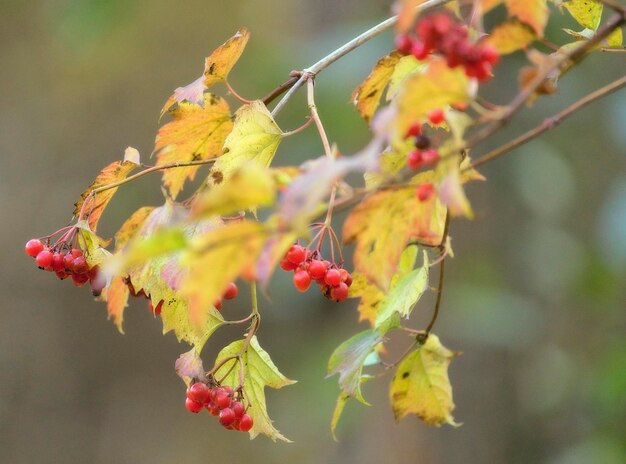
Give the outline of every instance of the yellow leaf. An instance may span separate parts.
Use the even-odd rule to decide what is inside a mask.
[[[240,57],[244,50],[249,39],[249,33],[246,28],[242,28],[232,37],[217,49],[205,60],[204,83],[207,88],[219,82],[226,80],[230,71]]]
[[[188,271],[182,281],[180,289],[182,293],[189,301],[189,317],[193,324],[203,325],[206,315],[206,311],[222,294],[228,283],[234,281],[244,272],[253,272],[253,268],[267,238],[267,233],[263,225],[255,221],[243,220],[228,223],[222,227],[210,231],[195,238],[188,250],[184,252],[181,262]]]
[[[606,41],[608,46],[611,47],[621,47],[623,43],[623,35],[622,30],[621,28],[617,28],[607,37]]]
[[[223,183],[204,191],[197,196],[192,204],[192,214],[196,216],[205,215],[229,215],[243,210],[273,205],[276,197],[276,187],[273,176],[268,169],[255,164],[244,165],[234,172],[229,182]]]
[[[549,15],[547,0],[505,0],[509,17],[516,17],[521,21],[532,27],[538,37],[543,37],[545,27],[547,23]]]
[[[118,250],[122,248],[126,243],[138,233],[143,224],[154,209],[154,207],[141,207],[132,214],[123,224],[115,235],[115,249]]]
[[[570,0],[561,4],[566,9],[579,24],[588,29],[597,30],[601,20],[603,8],[603,6],[601,2],[594,0]]]
[[[247,412],[253,419],[254,425],[250,432],[251,439],[263,433],[274,441],[279,440],[290,442],[273,425],[268,413],[264,391],[266,387],[277,389],[296,383],[289,379],[281,373],[271,359],[269,355],[259,344],[256,336],[253,336],[246,349],[244,340],[235,341],[220,351],[216,359],[216,364],[229,357],[241,356],[241,363],[236,359],[223,365],[214,373],[217,378],[225,376],[223,384],[234,388],[239,386],[241,376],[244,380],[244,394],[250,405]]]
[[[94,196],[90,195],[93,190],[125,179],[129,173],[140,166],[132,161],[116,161],[103,168],[96,178],[85,191],[81,194],[80,199],[76,202],[73,214],[78,217],[85,205],[83,219],[87,219],[90,229],[96,231],[99,220],[106,207],[116,192],[117,187],[102,191]],[[86,205],[83,204],[87,201]]]
[[[127,306],[130,293],[128,287],[121,277],[114,277],[111,282],[106,291],[106,297],[108,318],[113,320],[120,333],[124,333],[122,326],[123,322],[123,317],[124,311]]]
[[[211,172],[211,178],[214,184],[218,184],[230,178],[237,169],[243,165],[253,162],[265,167],[269,166],[283,136],[282,132],[272,117],[266,106],[260,101],[256,101],[241,107],[236,113],[236,117],[233,129],[226,139],[224,145],[224,153],[216,162]]]
[[[534,39],[535,35],[532,29],[528,26],[522,23],[517,20],[513,19],[500,24],[494,29],[486,41],[496,48],[500,54],[509,54],[521,49],[525,49]]]
[[[414,74],[425,70],[427,65],[425,62],[417,60],[414,56],[410,55],[402,57],[395,66],[391,75],[386,95],[386,100],[389,101],[395,97],[407,78]]]
[[[204,106],[192,103],[182,103],[171,112],[174,119],[160,128],[155,141],[155,150],[157,154],[157,165],[161,165],[211,159],[221,155],[223,145],[233,126],[230,116],[230,109],[225,99],[207,93],[204,98]],[[166,169],[163,174],[163,182],[169,191],[172,198],[176,197],[182,189],[186,180],[194,178],[199,166],[188,166]]]
[[[338,441],[336,434],[336,428],[338,424],[340,418],[342,414],[348,399],[351,397],[343,392],[342,391],[338,397],[336,405],[332,415],[331,424],[331,433],[334,441]]]
[[[406,80],[398,98],[398,113],[396,127],[397,134],[402,137],[410,126],[416,122],[423,120],[432,109],[443,108],[448,105],[466,102],[471,98],[470,81],[461,68],[449,68],[444,60],[437,57],[432,57],[425,72],[411,75]]]
[[[104,240],[93,232],[90,228],[86,220],[77,221],[77,237],[78,247],[83,251],[85,258],[90,268],[99,265],[110,257],[111,253],[105,248],[111,240]]]
[[[402,55],[399,52],[395,51],[385,56],[378,61],[369,75],[354,91],[352,95],[353,102],[364,119],[369,122],[378,107],[380,99],[393,73],[395,67]]]
[[[456,354],[443,346],[436,335],[430,334],[425,343],[409,355],[401,362],[391,383],[390,392],[390,400],[396,420],[400,420],[410,414],[415,414],[427,424],[437,426],[446,423],[454,426],[458,426],[451,414],[454,408],[452,396],[452,390],[448,375],[448,368],[452,359]]]
[[[357,272],[352,274],[353,280],[352,284],[349,289],[349,298],[360,298],[358,309],[359,315],[359,322],[366,320],[373,326],[376,320],[380,303],[384,300],[385,294],[377,285],[369,281],[365,275]]]
[[[397,270],[399,260],[409,241],[414,240],[433,245],[440,244],[445,218],[445,209],[436,196],[422,203],[415,196],[415,185],[404,188],[385,190],[372,194],[354,209],[344,224],[343,235],[346,243],[356,242],[356,247],[354,255],[355,269],[380,287],[384,291],[388,290],[390,280]],[[433,182],[433,172],[426,172],[415,177],[414,183]]]

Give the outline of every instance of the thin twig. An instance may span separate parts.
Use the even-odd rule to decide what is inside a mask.
[[[626,86],[626,76],[622,77],[583,97],[553,116],[546,119],[538,126],[517,137],[509,142],[491,151],[472,162],[470,166],[463,170],[466,170],[483,165],[513,150],[535,138],[547,131],[553,129],[566,119],[579,110],[593,102],[618,90]]]
[[[450,219],[449,211],[446,214],[444,229],[439,247],[440,253],[443,257],[441,260],[439,270],[439,276],[436,301],[432,317],[425,331],[425,335],[424,339],[428,337],[438,317],[440,309],[443,290],[445,271],[445,250],[447,238],[449,233]]]

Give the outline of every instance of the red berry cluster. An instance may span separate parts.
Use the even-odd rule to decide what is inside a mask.
[[[25,248],[26,254],[34,258],[37,266],[41,269],[55,273],[58,278],[62,280],[70,277],[76,286],[82,286],[89,282],[94,296],[99,296],[106,284],[106,280],[99,271],[97,266],[90,267],[83,253],[83,251],[77,248],[72,248],[65,242],[58,243],[52,247],[38,239],[31,239],[26,243]]]
[[[406,133],[405,138],[413,138],[415,149],[409,152],[407,156],[407,166],[413,170],[417,170],[423,167],[435,164],[439,161],[440,157],[438,150],[432,148],[430,138],[422,133],[422,128],[421,124],[417,123],[411,126]]]
[[[280,263],[281,268],[286,271],[294,271],[293,281],[295,286],[299,291],[303,292],[307,291],[311,283],[314,281],[319,285],[322,292],[327,298],[339,302],[348,298],[348,289],[352,283],[352,278],[349,272],[336,264],[322,258],[318,250],[311,251],[298,244],[293,244]]]
[[[466,75],[481,81],[488,80],[492,74],[492,68],[499,60],[499,54],[495,48],[484,42],[473,43],[468,40],[468,31],[466,26],[445,13],[437,13],[422,18],[417,24],[415,31],[415,37],[408,35],[401,35],[396,38],[396,47],[401,53],[410,54],[421,60],[425,59],[431,52],[437,52],[445,56],[447,65],[452,68],[459,66],[464,67]]]
[[[229,387],[216,385],[211,387],[204,383],[200,382],[196,382],[189,386],[186,392],[186,400],[185,405],[188,411],[194,413],[198,413],[205,408],[214,416],[218,416],[220,424],[230,430],[236,430],[244,432],[248,432],[253,426],[253,420],[251,416],[246,413],[246,408],[240,391],[238,395]]]

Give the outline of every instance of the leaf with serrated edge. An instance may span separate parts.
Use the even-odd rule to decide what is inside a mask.
[[[588,29],[597,30],[601,20],[603,9],[602,2],[593,0],[570,0],[561,4],[579,24]]]
[[[505,0],[505,2],[508,12],[509,17],[516,17],[521,21],[531,26],[539,38],[543,37],[545,27],[547,23],[549,14],[547,0]]]
[[[120,333],[124,334],[123,327],[122,328],[124,310],[128,305],[128,301],[130,293],[128,287],[121,277],[118,276],[113,278],[106,290],[106,298],[108,318],[112,320]]]
[[[220,184],[210,189],[204,190],[195,197],[191,207],[193,216],[230,215],[243,210],[269,206],[273,204],[276,198],[276,186],[273,177],[268,169],[256,164],[242,165],[238,170],[234,172],[229,182]]]
[[[106,190],[99,193],[91,197],[91,192],[95,189],[123,180],[140,165],[130,161],[115,161],[103,168],[96,178],[85,191],[81,194],[80,199],[76,202],[73,214],[79,216],[84,203],[87,199],[88,203],[85,206],[84,216],[87,220],[90,228],[95,232],[100,218],[106,207],[118,189],[117,187]]]
[[[279,440],[290,442],[273,425],[267,411],[264,388],[269,387],[277,389],[296,383],[281,374],[266,351],[261,348],[256,337],[253,336],[247,349],[242,353],[245,341],[239,340],[232,343],[220,351],[215,361],[216,365],[226,357],[241,355],[241,364],[235,360],[226,363],[215,372],[215,377],[219,378],[226,375],[222,384],[235,388],[239,385],[241,365],[243,365],[244,388],[246,397],[250,404],[247,412],[252,418],[255,426],[249,431],[251,440],[260,434],[265,434],[274,441]]]
[[[496,48],[501,55],[512,53],[519,50],[524,49],[535,40],[535,35],[532,29],[527,25],[515,19],[512,19],[499,24],[491,33],[486,42]]]
[[[269,166],[272,161],[279,144],[284,134],[273,119],[266,106],[260,101],[255,101],[241,107],[236,113],[236,117],[233,128],[224,143],[224,153],[215,163],[210,176],[212,183],[219,184],[227,180],[243,165],[253,162],[265,167]]]
[[[354,104],[361,115],[365,120],[369,122],[377,109],[384,91],[388,84],[396,65],[402,56],[399,52],[395,51],[381,58],[376,64],[369,75],[352,94],[352,99]]]
[[[375,324],[375,328],[386,322],[395,312],[404,318],[408,318],[414,307],[428,287],[428,273],[429,267],[428,256],[425,251],[423,254],[424,260],[423,265],[419,268],[409,272],[397,280],[390,291],[386,296],[379,308]]]
[[[157,165],[162,165],[212,159],[221,155],[224,143],[233,126],[228,103],[223,99],[211,94],[205,94],[203,106],[192,103],[182,103],[171,112],[173,120],[160,128],[155,141],[155,151],[157,155]],[[176,198],[182,189],[186,181],[194,178],[199,166],[185,166],[165,169],[163,173],[163,182],[172,198]]]
[[[451,414],[454,408],[452,396],[452,390],[448,375],[448,367],[452,359],[456,354],[443,346],[436,335],[430,334],[425,343],[406,357],[399,365],[390,386],[390,400],[396,420],[400,420],[410,414],[415,414],[427,424],[438,426],[445,423],[454,426],[458,426]]]

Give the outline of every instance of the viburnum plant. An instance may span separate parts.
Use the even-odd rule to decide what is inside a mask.
[[[304,70],[292,72],[289,79],[261,99],[249,100],[237,95],[227,78],[249,40],[249,32],[243,28],[206,58],[204,74],[187,86],[176,88],[160,114],[171,118],[159,128],[155,143],[156,164],[142,165],[138,151],[128,147],[123,159],[107,165],[75,203],[73,223],[50,235],[28,241],[25,250],[38,267],[80,286],[89,283],[94,296],[106,303],[109,317],[122,333],[123,314],[130,297],[144,297],[151,312],[162,319],[164,331],[193,346],[176,361],[176,371],[187,385],[185,407],[194,414],[206,410],[226,428],[288,441],[273,425],[266,408],[265,387],[280,388],[294,383],[277,369],[257,338],[261,320],[256,288],[265,289],[277,268],[292,274],[294,286],[303,293],[316,285],[323,296],[341,305],[347,298],[359,298],[358,317],[370,327],[348,338],[329,356],[328,375],[338,374],[340,391],[331,427],[333,433],[348,398],[365,403],[360,385],[388,373],[391,377],[389,397],[396,420],[414,413],[429,425],[456,424],[452,415],[454,404],[447,370],[456,353],[444,347],[432,331],[441,307],[445,264],[452,253],[450,234],[453,218],[472,218],[472,209],[464,191],[464,183],[484,179],[476,168],[535,138],[591,102],[625,86],[624,76],[571,104],[531,130],[472,160],[469,154],[538,97],[555,94],[559,78],[596,50],[623,52],[621,27],[626,20],[626,8],[613,0],[466,0],[396,1],[396,15],[382,22]],[[372,129],[372,141],[359,152],[345,156],[328,138],[315,102],[315,83],[324,69],[382,32],[395,27],[395,44],[353,93],[354,106]],[[158,207],[144,206],[131,215],[114,236],[114,246],[96,234],[101,216],[118,188],[143,176],[161,171],[165,203]],[[314,123],[325,153],[298,166],[272,167],[272,161],[282,139],[296,136]],[[513,77],[498,73],[498,63],[510,53],[524,50],[529,62],[518,71],[519,89],[510,103],[496,106],[481,95],[481,85],[492,80],[511,87]],[[301,87],[306,87],[310,117],[302,126],[285,132],[274,119]],[[245,338],[235,340],[215,355],[211,369],[205,370],[200,354],[213,332],[226,325],[246,325]],[[405,325],[416,305],[431,286],[437,295],[429,325],[418,331]],[[250,286],[250,314],[242,320],[229,320],[227,300],[236,298],[239,285]],[[550,15],[566,11],[580,27],[549,39],[543,35]],[[211,165],[201,186],[184,200],[179,199],[187,181],[193,180],[204,165]],[[392,337],[406,339],[406,352],[392,360],[384,345]],[[333,229],[332,218],[341,210],[348,212],[341,233]],[[348,185],[346,176],[361,172],[364,183]],[[343,245],[353,246],[353,263],[344,261]],[[228,89],[223,97],[211,92],[221,83]],[[484,20],[497,24],[485,31]],[[436,287],[429,276],[437,269]]]

